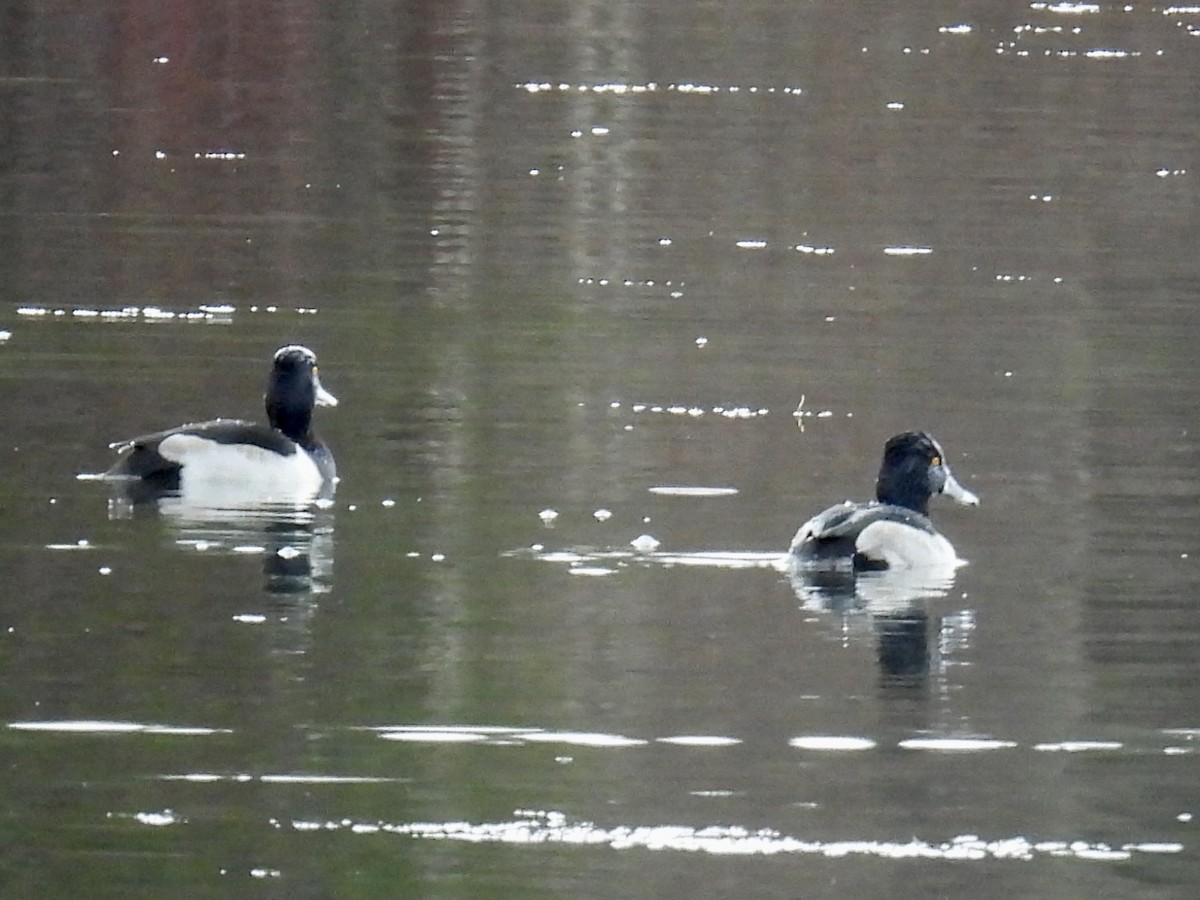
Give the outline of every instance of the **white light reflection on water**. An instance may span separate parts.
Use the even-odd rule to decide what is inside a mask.
[[[801,88],[794,86],[697,84],[689,82],[660,84],[656,82],[636,83],[612,82],[590,83],[542,82],[529,81],[515,84],[515,88],[534,94],[553,92],[571,93],[646,94],[656,93],[661,91],[706,96],[722,93],[738,94],[743,92],[756,95],[781,95],[800,96],[803,92]]]
[[[670,404],[660,404],[636,402],[629,405],[632,412],[639,414],[645,413],[687,416],[694,418],[710,414],[727,419],[751,419],[768,416],[770,410],[762,407],[756,408],[744,405],[738,406],[716,406],[707,409],[698,405]],[[620,409],[620,401],[613,401],[610,405],[610,409]]]
[[[144,811],[130,814],[109,812],[106,818],[113,819],[131,819],[139,824],[155,827],[164,827],[172,825],[186,824],[188,820],[180,816],[170,809],[166,809],[158,812],[148,812]]]
[[[931,737],[929,738],[914,738],[902,740],[898,743],[899,748],[914,750],[924,750],[946,752],[979,752],[1014,748],[1018,746],[1015,741],[975,738]]]
[[[704,748],[722,748],[742,744],[744,739],[733,735],[678,734],[659,736],[639,736],[597,732],[560,731],[535,727],[448,725],[391,725],[354,727],[350,730],[372,733],[385,740],[418,743],[467,743],[479,745],[504,746],[556,743],[585,747],[618,749],[642,747],[654,744]],[[912,751],[938,754],[1013,751],[1088,753],[1101,752],[1137,755],[1148,752],[1169,755],[1191,755],[1195,748],[1176,744],[1160,745],[1162,741],[1130,743],[1086,738],[1036,741],[1024,744],[1017,740],[983,735],[917,735],[887,743],[861,735],[800,734],[787,739],[788,746],[801,751],[834,752],[860,752],[892,747]],[[1168,738],[1181,737],[1180,730],[1156,732]],[[1185,735],[1185,742],[1192,742],[1192,735]]]
[[[1030,859],[1040,856],[1063,857],[1099,861],[1124,861],[1138,854],[1172,854],[1182,852],[1182,844],[1163,842],[1129,842],[1115,845],[1078,840],[1030,840],[1022,835],[989,840],[975,835],[960,835],[944,841],[929,841],[913,838],[892,840],[848,839],[830,841],[803,839],[771,829],[753,829],[736,825],[618,825],[607,828],[586,820],[572,821],[560,811],[515,810],[513,820],[487,823],[455,822],[360,822],[347,819],[332,821],[297,819],[287,823],[272,819],[274,828],[290,827],[296,831],[347,831],[354,834],[391,834],[418,839],[507,844],[556,844],[606,846],[616,850],[635,850],[699,852],[713,855],[768,856],[783,854],[812,855],[836,858],[858,855],[895,859],[916,858],[953,860]]]
[[[891,747],[920,752],[947,753],[1013,751],[1086,753],[1091,752],[1118,753],[1126,757],[1158,752],[1169,756],[1193,755],[1200,744],[1200,728],[1169,728],[1150,732],[1146,739],[1123,741],[1081,738],[1021,742],[1017,740],[977,735],[920,735],[889,742],[858,735],[801,734],[787,739],[788,746],[801,751],[861,752]],[[733,735],[679,734],[640,736],[613,733],[558,730],[528,726],[480,725],[384,725],[349,727],[348,731],[372,734],[384,740],[423,743],[467,743],[491,746],[508,746],[556,743],[603,749],[641,748],[656,744],[703,748],[722,748],[743,744],[743,739]],[[151,724],[119,720],[17,720],[6,724],[15,731],[88,735],[170,735],[183,737],[234,734],[234,729],[216,727]],[[251,775],[223,776],[202,774],[160,776],[167,780],[284,780],[329,783],[350,783],[404,780],[343,775]]]
[[[336,776],[301,774],[265,774],[261,775],[239,774],[232,775],[202,772],[173,774],[158,776],[158,780],[204,784],[225,782],[234,783],[293,784],[306,785],[353,785],[406,783],[409,779],[399,778],[364,776]]]
[[[159,735],[197,736],[232,733],[230,729],[152,724],[123,721],[97,720],[48,720],[44,721],[20,721],[7,723],[10,729],[22,731],[53,732],[87,734],[120,734],[135,733]]]
[[[152,322],[180,321],[185,322],[203,322],[215,324],[232,324],[234,315],[239,311],[237,307],[226,303],[209,303],[188,309],[174,310],[156,306],[139,306],[133,305],[103,308],[85,307],[59,307],[39,305],[22,306],[17,308],[17,315],[34,319],[70,317],[82,321],[138,320]],[[319,311],[314,307],[299,307],[292,309],[282,309],[274,305],[251,305],[244,308],[243,312],[272,314],[290,312],[300,315],[313,315]]]
[[[932,254],[932,248],[920,246],[888,246],[883,249],[884,255],[895,256],[920,256]]]
[[[799,749],[827,751],[854,751],[874,749],[878,744],[874,741],[867,738],[847,736],[822,736],[815,735],[795,737],[789,740],[789,746]]]
[[[1081,2],[1061,2],[1055,3],[1035,2],[1030,4],[1030,9],[1041,10],[1057,14],[1070,15],[1076,15],[1097,13],[1101,10],[1098,4]]]
[[[662,495],[693,497],[716,497],[737,495],[738,488],[725,487],[665,485],[663,486],[653,486],[648,489],[650,493]]]
[[[616,549],[610,550],[591,549],[547,550],[538,547],[502,554],[508,557],[531,556],[539,561],[566,564],[575,572],[578,568],[596,569],[595,574],[612,574],[611,565],[625,566],[631,563],[671,566],[703,566],[727,569],[770,568],[781,572],[786,571],[787,559],[780,551],[724,551],[656,552],[658,542],[646,534],[634,540],[633,550]]]
[[[739,739],[725,736],[705,735],[678,735],[655,738],[656,742],[666,744],[691,747],[721,747],[737,745],[743,742]]]

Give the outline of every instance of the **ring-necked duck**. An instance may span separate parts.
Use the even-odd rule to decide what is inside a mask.
[[[138,480],[160,491],[243,488],[256,497],[295,498],[319,493],[336,482],[336,466],[330,450],[312,431],[311,422],[314,405],[337,406],[337,399],[320,385],[316,355],[306,347],[291,344],[276,351],[264,398],[269,426],[235,419],[219,419],[186,425],[110,444],[121,455],[115,465],[105,473],[105,479]]]
[[[928,517],[928,500],[933,494],[942,493],[964,505],[978,505],[980,499],[955,481],[939,444],[925,432],[907,432],[888,439],[876,484],[876,502],[867,503],[845,502],[827,509],[804,524],[793,539],[788,555],[800,567],[867,570],[957,563],[957,557],[951,543],[937,531]]]

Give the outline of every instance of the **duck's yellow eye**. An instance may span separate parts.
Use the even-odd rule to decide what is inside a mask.
[[[934,456],[931,460],[930,464],[933,466],[940,466],[942,462],[941,458],[938,456]]]

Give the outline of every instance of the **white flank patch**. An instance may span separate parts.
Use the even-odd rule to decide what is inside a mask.
[[[868,559],[885,561],[889,567],[953,567],[957,562],[957,557],[951,544],[941,534],[930,534],[905,523],[880,519],[863,529],[856,542],[856,549]]]
[[[308,454],[299,450],[288,457],[254,445],[219,443],[198,435],[176,434],[163,439],[159,445],[159,452],[165,458],[181,465],[181,492],[185,494],[204,493],[231,494],[232,501],[248,494],[258,499],[299,500],[313,496],[320,491],[323,481],[320,471]]]

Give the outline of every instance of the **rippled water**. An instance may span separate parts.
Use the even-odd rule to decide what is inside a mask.
[[[1200,15],[1190,7],[938,3],[884,10],[852,4],[462,4],[344,7],[332,18],[274,3],[178,8],[161,21],[137,9],[71,10],[37,1],[9,14],[1,69],[0,372],[6,391],[0,519],[0,760],[7,775],[0,894],[25,897],[244,896],[890,897],[896,896],[1188,897],[1196,881],[1199,487],[1197,472],[1195,54]],[[193,419],[258,416],[269,354],[292,340],[311,344],[340,407],[316,413],[343,477],[332,503],[305,508],[140,507],[77,475],[104,470],[111,441]],[[982,506],[968,511],[934,500],[933,518],[968,564],[936,578],[793,579],[780,559],[799,523],[834,502],[869,495],[884,439],[910,427],[931,429]]]

